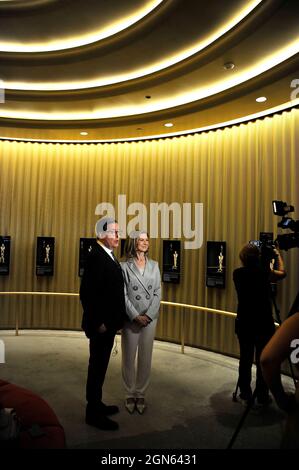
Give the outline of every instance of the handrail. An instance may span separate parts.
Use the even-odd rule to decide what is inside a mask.
[[[223,310],[216,309],[205,307],[190,304],[170,302],[168,301],[161,301],[161,304],[166,305],[170,305],[172,306],[198,310],[212,312],[235,317],[236,313]],[[0,292],[0,295],[34,295],[57,296],[69,296],[77,297],[80,295],[77,293],[55,292],[43,292],[37,291],[33,292],[27,291],[18,291],[14,292]]]
[[[161,301],[161,304],[180,308],[211,312],[231,317],[236,317],[236,313],[223,310],[216,309],[194,305],[182,303],[178,303],[166,301]],[[9,296],[15,295],[19,296],[23,295],[44,296],[60,296],[75,297],[79,297],[79,293],[55,292],[45,292],[37,291],[33,292],[27,291],[17,291],[15,292],[0,292],[0,295]],[[183,313],[181,319],[181,352],[184,353],[185,333],[185,312],[183,309]],[[17,312],[16,315],[16,326],[15,328],[17,337],[19,334],[19,317]]]
[[[236,317],[237,314],[236,313],[223,310],[216,309],[205,307],[198,306],[189,304],[177,303],[165,301],[161,301],[161,304],[168,305],[172,305],[177,307],[181,307],[189,309],[212,312],[221,314],[223,315]]]
[[[55,295],[62,296],[79,296],[79,294],[77,293],[69,293],[61,292],[63,293],[57,292],[52,292],[34,291],[35,292],[27,291],[17,291],[13,292],[12,292],[4,291],[0,292],[0,295],[40,295],[57,296]]]

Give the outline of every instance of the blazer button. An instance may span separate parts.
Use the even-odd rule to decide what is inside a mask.
[[[140,300],[141,298],[140,294],[139,296],[138,294],[136,297],[137,300]]]
[[[148,288],[150,291],[152,289],[152,285],[149,285]]]
[[[150,299],[150,295],[147,294],[146,297],[147,301],[148,300]]]
[[[136,291],[138,290],[138,286],[134,285],[136,286],[133,286],[133,290]]]

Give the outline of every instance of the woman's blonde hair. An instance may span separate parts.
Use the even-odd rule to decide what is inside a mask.
[[[123,258],[127,260],[129,259],[136,258],[137,256],[137,244],[139,239],[142,234],[147,234],[145,235],[149,238],[148,232],[144,231],[133,231],[127,238],[124,247],[124,253]],[[147,257],[148,251],[145,254]]]

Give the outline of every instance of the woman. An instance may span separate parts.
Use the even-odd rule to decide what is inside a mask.
[[[121,262],[124,277],[126,310],[129,320],[125,324],[122,331],[122,373],[126,396],[125,405],[128,412],[133,414],[135,407],[141,415],[146,407],[144,396],[149,383],[153,345],[161,298],[161,278],[158,263],[148,258],[149,238],[147,232],[135,232],[126,240],[125,249],[125,261]],[[135,370],[135,360],[137,352],[137,370]]]
[[[280,370],[282,362],[286,359],[290,357],[291,362],[295,365],[299,366],[299,312],[296,312],[284,321],[264,349],[261,356],[261,364],[263,376],[271,391],[275,399],[278,406],[285,411],[290,411],[294,405],[294,396],[287,394],[282,383]],[[297,386],[298,405],[299,403],[299,386]],[[299,417],[299,406],[297,412]]]
[[[241,250],[239,256],[243,266],[234,271],[233,277],[238,297],[238,304],[236,324],[235,330],[238,337],[240,348],[239,376],[238,383],[240,390],[240,398],[246,402],[250,400],[252,396],[251,381],[251,370],[255,354],[256,366],[257,370],[256,377],[256,396],[259,404],[264,405],[270,403],[269,391],[268,387],[263,378],[260,365],[260,356],[263,349],[276,330],[272,314],[271,283],[285,277],[285,273],[283,261],[278,250],[273,250],[276,258],[277,270],[271,267],[271,261],[266,250],[265,252],[267,256],[263,256],[258,248],[251,244],[247,244]]]

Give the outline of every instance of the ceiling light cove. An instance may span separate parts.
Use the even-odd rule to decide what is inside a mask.
[[[21,53],[35,53],[56,51],[70,49],[87,45],[104,39],[116,34],[132,26],[150,13],[161,4],[164,0],[149,0],[144,7],[139,9],[134,13],[98,31],[95,31],[87,35],[76,37],[76,36],[57,41],[52,41],[40,43],[18,43],[11,41],[7,42],[5,41],[1,41],[0,52]]]
[[[299,39],[284,48],[271,55],[259,62],[249,69],[229,76],[224,80],[219,80],[202,87],[196,88],[191,91],[186,91],[176,95],[162,99],[159,98],[148,100],[144,103],[126,106],[119,106],[101,107],[95,108],[93,112],[88,111],[74,112],[61,112],[57,111],[52,113],[48,112],[35,112],[24,109],[14,110],[7,108],[4,102],[0,107],[0,117],[14,119],[28,119],[50,121],[56,120],[67,121],[115,118],[141,114],[145,114],[172,108],[194,102],[219,93],[239,85],[263,73],[281,63],[293,55],[299,52]]]
[[[11,90],[36,91],[66,91],[97,88],[125,82],[131,80],[144,77],[168,68],[198,53],[217,40],[227,32],[232,29],[258,6],[262,0],[250,0],[247,5],[225,23],[220,26],[217,30],[214,30],[211,34],[201,41],[188,48],[179,51],[174,55],[170,55],[158,62],[150,64],[150,65],[141,69],[135,69],[130,73],[114,75],[99,78],[92,80],[65,82],[18,82],[6,81],[6,88]],[[75,47],[80,45],[76,43]],[[154,3],[162,3],[157,1]],[[1,43],[1,48],[3,48]]]
[[[65,139],[35,139],[23,137],[9,137],[0,135],[0,139],[11,141],[35,142],[68,143],[72,142],[75,143],[89,142],[98,143],[108,143],[136,141],[162,138],[165,137],[173,137],[197,133],[221,128],[223,127],[237,125],[241,123],[245,123],[254,119],[262,118],[268,115],[280,112],[299,105],[299,98],[263,111],[227,121],[218,122],[212,125],[188,129],[177,132],[171,132],[130,137],[108,139],[91,139],[87,141],[72,139],[65,140]],[[140,131],[144,129],[139,127],[135,130]]]

